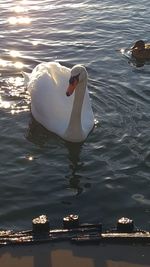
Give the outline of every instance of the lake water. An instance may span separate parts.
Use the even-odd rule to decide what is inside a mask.
[[[4,228],[23,229],[30,229],[32,218],[41,214],[47,214],[50,220],[51,225],[61,225],[62,217],[70,213],[78,213],[82,222],[101,222],[108,227],[114,226],[117,219],[123,216],[133,218],[137,227],[150,228],[150,87],[150,65],[146,64],[142,67],[138,67],[119,52],[119,48],[130,48],[136,40],[143,39],[149,42],[149,23],[150,5],[149,0],[138,1],[102,0],[38,0],[30,1],[0,0],[0,7],[1,12],[0,21],[0,141],[0,227]],[[48,132],[32,120],[30,110],[30,98],[26,91],[21,71],[31,72],[36,65],[42,61],[60,61],[63,65],[71,67],[77,63],[83,63],[87,69],[89,77],[88,84],[92,104],[95,116],[95,127],[86,140],[82,145],[75,145],[65,142],[58,137]]]

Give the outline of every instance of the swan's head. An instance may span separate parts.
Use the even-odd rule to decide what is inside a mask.
[[[78,84],[82,83],[83,81],[87,81],[87,72],[85,67],[81,65],[75,65],[71,70],[71,76],[69,80],[69,84],[66,94],[68,96],[72,95],[72,94],[76,88]]]

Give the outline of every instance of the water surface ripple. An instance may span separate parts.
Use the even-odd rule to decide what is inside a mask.
[[[133,218],[137,225],[149,228],[150,206],[150,196],[149,192],[150,184],[150,129],[149,125],[150,117],[150,93],[149,89],[150,77],[150,67],[148,63],[141,67],[137,67],[119,52],[119,48],[129,48],[138,38],[149,42],[149,21],[150,5],[148,0],[138,1],[129,0],[126,4],[119,0],[75,0],[58,0],[14,1],[7,0],[0,3],[1,14],[0,19],[0,36],[1,40],[0,53],[0,137],[1,141],[0,152],[0,215],[1,227],[6,227],[18,229],[22,228],[26,229],[31,227],[31,219],[35,216],[45,213],[50,217],[51,225],[61,224],[61,217],[69,213],[77,213],[81,216],[81,220],[89,222],[100,221],[110,226],[114,225],[117,218],[121,216],[128,216]],[[30,99],[25,87],[21,71],[30,72],[39,62],[55,60],[69,67],[79,62],[86,66],[89,76],[89,90],[95,116],[96,124],[93,131],[82,145],[69,144],[46,130],[32,119],[30,112]]]

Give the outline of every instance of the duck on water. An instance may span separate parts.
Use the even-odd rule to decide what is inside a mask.
[[[150,60],[150,43],[146,43],[142,40],[137,40],[139,41],[136,41],[134,45],[132,46],[134,47],[131,47],[132,56],[137,60],[142,61]]]

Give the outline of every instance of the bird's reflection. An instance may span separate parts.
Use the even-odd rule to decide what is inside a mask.
[[[132,56],[131,50],[132,49],[128,48],[123,49],[123,48],[119,50],[121,54],[127,58],[128,60],[129,65],[130,65],[134,66],[138,68],[142,67],[146,64],[147,65],[148,63],[148,65],[150,64],[150,60],[146,59],[148,60],[142,59],[138,59]]]
[[[39,146],[43,146],[49,142],[51,140],[57,142],[55,141],[63,142],[65,149],[66,147],[68,152],[69,168],[69,173],[65,176],[69,183],[69,188],[74,190],[76,194],[77,195],[81,194],[83,190],[80,183],[82,177],[79,173],[80,169],[82,165],[80,161],[80,156],[83,144],[84,143],[74,143],[65,141],[60,138],[56,135],[50,132],[37,122],[31,114],[31,118],[29,124],[28,130],[27,131],[26,138],[31,142]]]
[[[29,141],[35,144],[40,146],[45,144],[47,141],[49,137],[49,133],[41,124],[36,121],[32,115],[31,113],[30,117],[29,126],[27,130],[26,137]]]
[[[134,66],[138,68],[143,67],[146,63],[147,65],[147,61],[145,60],[139,60],[131,58],[128,62],[129,64]]]
[[[70,174],[65,177],[69,180],[69,182],[70,188],[75,190],[76,194],[77,195],[81,194],[83,190],[83,188],[81,186],[80,182],[82,178],[82,176],[76,173],[80,170],[81,163],[80,165],[80,155],[83,143],[72,143],[66,142],[66,146],[68,150],[69,154],[68,159],[69,157],[70,165]]]

